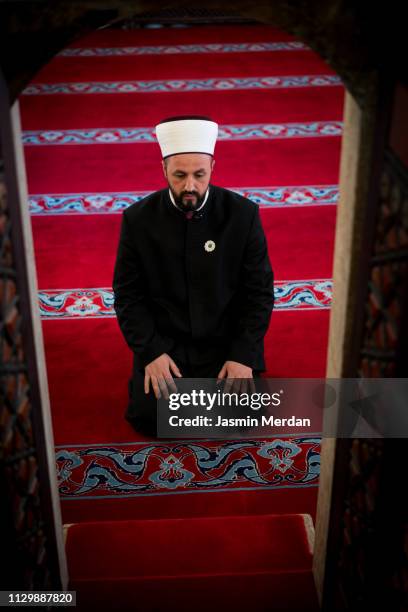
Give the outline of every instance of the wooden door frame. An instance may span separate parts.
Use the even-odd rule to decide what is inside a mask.
[[[38,302],[38,287],[31,220],[29,210],[26,171],[22,140],[19,104],[17,99],[10,107],[6,83],[0,70],[0,120],[1,140],[4,163],[8,213],[11,225],[12,245],[18,295],[18,307],[21,312],[23,348],[27,364],[27,377],[29,381],[31,413],[28,417],[32,419],[32,424],[38,469],[38,476],[47,543],[47,550],[53,583],[66,590],[68,583],[68,571],[63,536],[61,511],[56,469],[54,437],[53,433],[43,335]]]
[[[344,126],[340,165],[340,198],[337,212],[333,266],[333,299],[331,308],[326,373],[326,379],[357,378],[370,273],[369,263],[373,245],[382,165],[388,136],[392,101],[395,83],[391,79],[374,76],[366,107],[362,109],[346,89],[344,112]],[[352,439],[323,438],[321,448],[321,471],[319,481],[313,564],[314,579],[321,606],[326,609],[325,602],[330,600],[330,594],[336,569],[337,553],[343,527],[342,522]]]

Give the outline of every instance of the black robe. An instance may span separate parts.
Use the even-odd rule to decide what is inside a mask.
[[[203,208],[190,220],[171,202],[168,188],[156,191],[123,211],[120,235],[113,277],[114,307],[120,328],[127,343],[134,355],[134,368],[142,369],[162,353],[170,353],[174,360],[198,365],[208,363],[220,357],[246,365],[259,372],[265,371],[263,339],[269,324],[274,302],[273,273],[268,255],[266,241],[259,215],[259,206],[232,191],[210,184],[208,198]]]

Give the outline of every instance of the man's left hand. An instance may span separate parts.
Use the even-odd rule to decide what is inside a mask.
[[[247,392],[248,384],[252,392],[256,391],[253,379],[252,368],[238,362],[228,360],[225,363],[218,374],[217,379],[219,381],[225,378],[227,379],[224,388],[224,392],[228,393],[232,387],[232,391],[238,393],[242,392],[243,393]]]

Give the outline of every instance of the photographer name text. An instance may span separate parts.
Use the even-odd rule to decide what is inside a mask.
[[[247,417],[240,417],[226,418],[219,415],[216,420],[211,417],[200,415],[191,418],[185,417],[180,417],[176,415],[169,416],[169,424],[174,427],[257,427],[261,426],[278,427],[311,427],[311,420],[307,418],[298,418],[293,415],[286,418],[277,418],[272,415],[267,416],[263,416],[259,419],[255,417],[245,416]]]

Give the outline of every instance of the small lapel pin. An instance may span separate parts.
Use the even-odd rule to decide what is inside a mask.
[[[204,247],[207,252],[212,252],[215,248],[215,242],[211,240],[209,240],[205,243]]]

